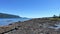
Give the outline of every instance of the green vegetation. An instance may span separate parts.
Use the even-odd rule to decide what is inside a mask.
[[[60,18],[50,18],[50,20],[55,21],[60,20]]]
[[[48,19],[51,19],[49,20],[55,21],[60,20],[60,14],[59,16],[53,15],[53,17]]]
[[[2,13],[0,13],[0,18],[21,18],[19,16],[15,15],[8,14]]]

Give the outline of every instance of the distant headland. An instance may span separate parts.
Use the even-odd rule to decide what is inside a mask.
[[[0,18],[20,18],[20,16],[16,15],[8,14],[4,13],[0,13]]]

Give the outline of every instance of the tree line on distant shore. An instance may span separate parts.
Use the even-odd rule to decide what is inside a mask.
[[[0,13],[0,18],[21,18],[17,15],[14,15],[10,14]]]
[[[52,18],[49,18],[49,20],[54,21],[60,21],[60,13],[59,16],[55,15],[54,14]]]
[[[55,15],[53,15],[53,18],[60,18],[60,13],[59,16]]]

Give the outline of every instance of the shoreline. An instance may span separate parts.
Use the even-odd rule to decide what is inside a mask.
[[[56,29],[53,28],[48,28],[49,26],[54,26],[55,27],[55,24],[58,24],[58,22],[60,22],[59,20],[55,20],[54,22],[53,20],[49,20],[44,18],[42,20],[41,18],[37,18],[37,19],[31,19],[32,20],[24,21],[24,22],[21,22],[20,21],[12,24],[12,23],[9,25],[5,27],[2,27],[0,28],[2,30],[0,33],[11,33],[12,34],[11,32],[13,32],[15,34],[16,33],[17,34],[18,33],[21,33],[24,32],[23,34],[28,33],[29,34],[31,32],[31,33],[34,33],[35,30],[37,34],[38,34],[38,32],[41,32],[42,33],[43,32],[44,33],[45,30],[46,33],[51,33],[51,34],[54,34],[54,32],[56,32],[59,31],[59,29],[56,30]],[[20,29],[22,32],[20,32]],[[26,32],[24,32],[25,30]],[[52,31],[53,33],[51,33]],[[30,31],[30,32],[27,31]],[[5,30],[7,30],[5,31]],[[40,31],[40,30],[42,30]],[[17,31],[19,31],[17,32]],[[41,31],[43,31],[41,32]],[[1,28],[2,28],[2,29]],[[15,31],[14,30],[15,30]],[[37,31],[36,30],[37,30]]]

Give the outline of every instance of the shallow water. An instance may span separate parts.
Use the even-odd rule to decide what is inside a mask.
[[[25,21],[30,19],[18,18],[6,18],[8,19],[4,18],[0,18],[0,26],[4,26],[9,24],[12,23],[20,21]]]

